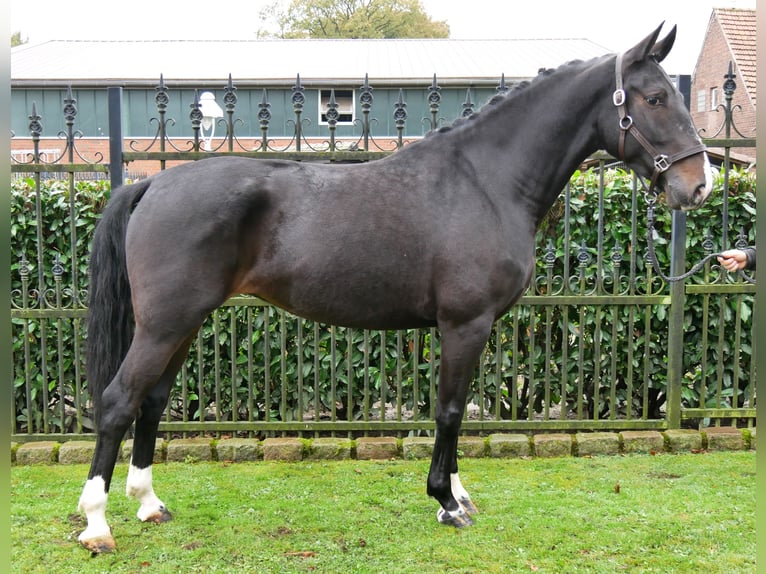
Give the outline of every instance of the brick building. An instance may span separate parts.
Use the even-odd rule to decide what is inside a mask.
[[[701,51],[693,74],[691,88],[691,113],[696,126],[700,129],[703,137],[721,138],[727,136],[722,128],[724,123],[726,98],[725,86],[730,64],[736,88],[733,93],[731,104],[734,109],[732,117],[734,126],[729,136],[733,138],[756,138],[756,13],[755,9],[727,8],[715,8],[712,12]],[[756,157],[756,148],[736,148],[732,153],[732,157],[754,161]]]

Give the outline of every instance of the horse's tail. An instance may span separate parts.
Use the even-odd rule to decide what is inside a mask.
[[[94,404],[95,421],[98,426],[101,398],[104,390],[115,376],[132,340],[134,329],[134,320],[131,299],[131,290],[127,273],[125,245],[127,227],[133,209],[150,185],[149,179],[115,190],[104,211],[93,238],[89,267],[90,278],[89,283],[87,358],[87,387]]]

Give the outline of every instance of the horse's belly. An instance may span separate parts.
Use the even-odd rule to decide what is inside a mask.
[[[426,270],[421,267],[419,274],[410,266],[386,268],[380,264],[368,265],[343,258],[320,258],[300,257],[282,264],[256,265],[248,275],[248,281],[240,290],[260,297],[298,316],[328,324],[371,329],[395,329],[435,325],[435,311]]]

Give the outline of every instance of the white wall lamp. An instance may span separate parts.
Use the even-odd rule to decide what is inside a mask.
[[[199,101],[199,109],[202,113],[202,120],[200,124],[200,128],[202,137],[202,148],[207,151],[212,150],[212,140],[214,136],[215,125],[218,119],[223,117],[223,111],[215,100],[215,95],[211,92],[207,91],[201,93]]]

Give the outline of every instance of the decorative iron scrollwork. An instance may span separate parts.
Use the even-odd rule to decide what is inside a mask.
[[[462,108],[461,117],[467,117],[471,116],[474,112],[474,104],[471,98],[471,90],[469,87],[466,92],[466,99],[462,104]]]
[[[431,86],[429,86],[427,100],[431,116],[430,120],[427,118],[423,118],[423,121],[429,121],[431,130],[437,129],[439,121],[438,115],[440,107],[441,97],[441,93],[440,95],[441,88],[438,84],[436,74],[434,74]]]
[[[400,88],[397,101],[394,106],[394,111],[393,115],[395,124],[397,131],[397,147],[401,148],[403,144],[403,140],[402,138],[407,116],[407,105],[404,101],[404,97],[403,90]]]
[[[506,82],[504,72],[501,76],[500,83],[496,88],[497,93],[504,93],[508,92],[510,88],[506,85]]]

